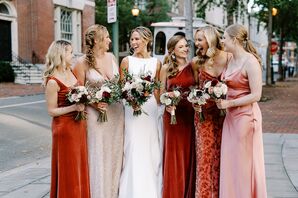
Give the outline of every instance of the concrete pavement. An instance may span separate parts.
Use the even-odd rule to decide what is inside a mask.
[[[265,157],[266,179],[267,184],[268,198],[298,198],[298,134],[291,134],[265,133],[263,136]],[[49,197],[50,179],[50,159],[49,157],[8,171],[0,173],[0,197],[5,198],[45,198]]]

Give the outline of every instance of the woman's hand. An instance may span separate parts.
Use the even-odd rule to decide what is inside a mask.
[[[230,100],[218,99],[217,101],[216,99],[216,104],[219,109],[226,109],[232,106],[231,103],[231,101]]]
[[[176,106],[166,106],[166,111],[171,114],[171,112],[172,112],[176,110]]]
[[[81,112],[85,110],[85,105],[83,104],[77,103],[79,104],[74,104],[75,110],[76,111]]]
[[[107,110],[108,104],[104,102],[98,102],[97,104],[97,108],[100,110],[105,110],[103,111]]]

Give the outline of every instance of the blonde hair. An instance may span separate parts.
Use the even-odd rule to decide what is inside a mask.
[[[260,64],[261,66],[261,59],[257,52],[256,48],[254,47],[252,43],[248,38],[248,32],[245,26],[238,24],[233,24],[226,28],[226,32],[230,37],[232,39],[237,39],[238,41],[243,47],[246,51],[254,55]]]
[[[168,42],[167,45],[168,54],[166,56],[164,60],[164,64],[168,64],[167,72],[168,74],[166,75],[170,78],[171,78],[177,75],[178,71],[179,71],[177,62],[176,61],[176,57],[174,53],[174,51],[175,47],[180,40],[185,39],[187,41],[185,37],[181,35],[175,35],[171,37]]]
[[[141,37],[141,39],[145,41],[146,43],[147,41],[147,51],[151,53],[152,47],[153,38],[152,33],[149,28],[142,26],[138,26],[140,27],[137,27],[131,31],[131,35],[135,32],[139,33]]]
[[[107,28],[105,26],[97,24],[91,26],[86,30],[85,37],[86,54],[86,58],[85,59],[87,63],[90,67],[94,68],[96,64],[96,60],[94,55],[94,51],[95,41],[97,38],[99,41],[98,45],[102,45],[101,44],[104,40],[105,36],[108,32]]]
[[[58,66],[62,66],[65,67],[66,65],[67,67],[65,58],[68,45],[69,46],[71,46],[71,43],[67,41],[63,40],[59,40],[52,42],[52,43],[48,49],[48,51],[46,55],[45,69],[43,75],[43,85],[46,85],[47,79],[48,77],[52,76],[55,69],[57,69]]]
[[[222,45],[220,41],[220,33],[214,27],[210,26],[205,26],[197,29],[195,35],[199,32],[201,31],[204,35],[208,44],[208,47],[207,54],[208,52],[212,55],[201,56],[201,54],[197,53],[200,51],[198,50],[197,49],[196,54],[198,58],[198,64],[201,65],[207,62],[207,60],[211,60],[212,64],[213,64],[212,58],[215,54],[216,50],[221,50],[223,49]]]

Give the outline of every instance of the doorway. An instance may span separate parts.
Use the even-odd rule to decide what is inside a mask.
[[[0,35],[0,61],[12,61],[12,53],[11,36],[11,23],[10,21],[0,20],[0,30],[1,28]]]

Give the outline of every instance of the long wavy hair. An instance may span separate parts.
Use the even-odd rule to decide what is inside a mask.
[[[229,35],[231,39],[236,39],[243,47],[246,51],[254,55],[260,64],[261,66],[261,59],[257,52],[256,48],[254,47],[252,42],[249,40],[248,36],[248,32],[245,26],[238,24],[234,24],[229,26],[225,30],[228,35]]]
[[[148,53],[150,54],[151,50],[152,52],[152,47],[153,37],[152,33],[149,28],[142,26],[140,26],[135,28],[131,31],[131,35],[130,36],[135,32],[139,33],[141,37],[142,40],[146,42],[147,42],[147,47],[146,45]]]
[[[171,78],[177,75],[178,71],[179,71],[178,66],[174,52],[175,47],[179,41],[183,39],[187,41],[185,37],[181,35],[175,35],[171,37],[168,42],[167,45],[168,54],[165,56],[163,64],[168,64],[167,72],[167,76],[170,78]]]
[[[47,79],[49,77],[53,75],[55,68],[56,70],[59,66],[63,66],[63,67],[67,66],[66,63],[66,59],[65,61],[67,48],[69,46],[71,46],[71,43],[67,41],[63,40],[58,40],[53,42],[52,42],[48,49],[46,56],[45,67],[45,69],[43,75],[43,85],[46,85]]]
[[[199,32],[202,32],[204,35],[208,44],[208,49],[206,53],[206,55],[201,55],[199,52],[199,48],[196,52],[196,54],[198,58],[198,64],[201,65],[205,64],[208,60],[210,63],[211,64],[213,64],[213,57],[215,54],[217,49],[218,50],[222,50],[223,48],[223,47],[220,40],[220,33],[214,27],[210,26],[205,26],[197,29],[195,35]]]
[[[85,37],[86,54],[86,58],[85,59],[90,68],[94,68],[96,64],[96,60],[94,54],[94,50],[95,42],[96,38],[99,42],[98,45],[101,45],[103,41],[105,36],[108,32],[107,28],[105,26],[97,24],[91,26],[86,30]]]

